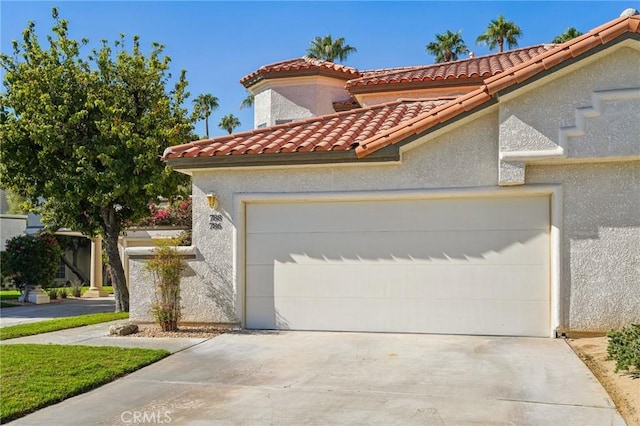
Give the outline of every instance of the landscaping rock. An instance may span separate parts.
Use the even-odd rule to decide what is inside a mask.
[[[139,332],[138,331],[138,325],[130,323],[123,324],[113,325],[109,327],[109,335],[123,336]]]

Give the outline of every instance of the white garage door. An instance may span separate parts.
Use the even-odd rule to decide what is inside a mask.
[[[245,327],[252,329],[279,329],[469,334],[536,336],[548,336],[550,316],[549,261],[549,199],[545,197],[487,198],[377,201],[246,204],[246,282]]]

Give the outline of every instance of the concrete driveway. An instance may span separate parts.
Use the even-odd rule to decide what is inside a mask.
[[[189,425],[458,425],[464,424],[563,425],[625,425],[608,396],[598,382],[563,340],[547,339],[420,335],[305,332],[226,334],[189,348],[115,382],[20,419],[14,424],[108,425],[154,423]]]

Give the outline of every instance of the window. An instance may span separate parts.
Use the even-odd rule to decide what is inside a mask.
[[[56,279],[66,279],[66,267],[65,263],[61,260],[59,266],[59,268],[56,274]]]

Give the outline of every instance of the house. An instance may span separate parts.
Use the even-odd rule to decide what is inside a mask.
[[[176,169],[193,177],[193,246],[180,249],[190,265],[181,287],[185,322],[233,323],[248,329],[274,329],[438,333],[551,337],[578,332],[607,331],[640,319],[640,15],[625,14],[559,46],[543,45],[434,65],[365,71],[302,57],[265,66],[240,80],[255,96],[255,130],[188,143],[166,149],[164,159]],[[130,258],[132,321],[150,321],[149,306],[154,294],[143,266],[152,249],[139,247],[126,250]]]

